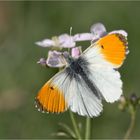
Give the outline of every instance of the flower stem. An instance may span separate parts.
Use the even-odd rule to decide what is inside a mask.
[[[90,139],[91,126],[91,120],[88,116],[86,119],[86,127],[85,136],[85,140]]]
[[[80,134],[79,129],[76,123],[76,121],[74,117],[74,115],[70,110],[69,113],[70,111],[70,116],[73,126],[77,139],[80,140],[82,139]]]
[[[135,123],[136,113],[135,110],[132,114],[131,112],[131,121],[128,129],[124,137],[124,140],[128,140],[133,130]]]

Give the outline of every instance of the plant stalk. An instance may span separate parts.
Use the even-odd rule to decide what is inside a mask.
[[[82,139],[80,134],[79,129],[76,123],[76,121],[74,117],[74,115],[70,110],[69,113],[70,111],[70,116],[73,126],[77,139],[80,140]]]
[[[132,114],[131,112],[131,121],[128,129],[124,137],[124,140],[128,140],[129,139],[132,132],[135,124],[136,113],[135,110]]]
[[[85,136],[85,140],[91,139],[90,138],[91,132],[90,134],[91,130],[91,118],[87,117],[86,120],[86,127]]]

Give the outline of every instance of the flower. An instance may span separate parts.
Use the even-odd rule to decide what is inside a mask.
[[[77,33],[79,34],[75,34],[73,37],[73,40],[77,42],[82,41],[89,41],[93,39],[94,37],[95,36],[91,33]]]
[[[101,23],[95,23],[97,24],[93,24],[90,29],[91,33],[95,36],[97,37],[95,38],[99,38],[103,36],[107,33],[105,26]]]
[[[74,58],[78,58],[80,56],[81,52],[81,46],[73,48],[72,48],[71,52],[71,56]]]
[[[37,63],[43,66],[47,66],[55,68],[60,68],[66,65],[66,61],[64,57],[63,58],[63,53],[58,51],[54,51],[56,50],[52,51],[49,51],[48,54],[48,58],[47,59],[43,58],[40,58],[38,62],[37,60]]]
[[[106,30],[105,26],[101,23],[97,23],[92,25],[90,31],[92,32],[88,33],[79,33],[72,36],[69,35],[65,33],[60,35],[61,36],[55,36],[51,38],[53,39],[48,39],[48,38],[41,41],[36,42],[35,44],[41,47],[50,48],[48,47],[61,48],[72,48],[76,47],[76,42],[83,41],[90,41],[94,42],[104,35],[106,34]]]
[[[107,32],[105,26],[101,23],[95,23],[97,24],[93,24],[90,29],[90,33],[79,33],[72,36],[69,35],[65,33],[58,36],[51,37],[53,38],[51,39],[45,39],[41,41],[36,42],[35,44],[41,47],[50,48],[48,47],[61,48],[72,48],[76,47],[76,42],[83,41],[92,41],[92,43],[93,43],[99,39],[100,38],[107,34]],[[127,33],[123,30],[118,30],[110,32],[108,34],[116,33],[120,33],[127,37]]]
[[[124,111],[125,110],[127,105],[127,101],[126,97],[125,97],[122,95],[119,100],[119,103],[118,108],[122,111]]]
[[[131,96],[129,97],[121,96],[120,100],[119,101],[119,106],[118,106],[120,110],[125,111],[123,110],[128,110],[130,113],[136,110],[137,108],[140,104],[140,97],[139,97],[134,93],[133,93],[129,95]]]
[[[40,58],[39,62],[38,60],[37,63],[43,65],[41,66],[46,66],[46,59],[44,58]]]
[[[59,67],[63,67],[67,64],[65,59],[62,54],[62,52],[57,51],[53,50],[55,51],[49,51],[48,53],[48,57],[46,61],[47,65],[50,67],[58,68]]]
[[[129,100],[130,100],[131,104],[133,104],[135,106],[139,105],[139,100],[140,100],[138,96],[134,93],[132,93]]]
[[[93,24],[90,29],[90,32],[92,33],[79,33],[75,35],[74,35],[73,39],[74,37],[74,41],[77,41],[75,42],[80,41],[92,41],[92,44],[94,42],[103,36],[107,34],[105,26],[101,23],[95,23],[97,24]]]
[[[103,36],[107,33],[106,30],[105,26],[101,23],[95,23],[97,24],[93,24],[90,29],[90,33],[79,33],[72,36],[65,33],[58,36],[51,37],[53,38],[51,39],[45,39],[41,41],[36,42],[37,45],[42,47],[49,48],[53,48],[53,50],[50,50],[48,53],[48,57],[47,59],[43,58],[40,58],[40,59],[37,63],[41,64],[42,66],[57,67],[63,67],[67,64],[66,61],[66,56],[69,57],[69,54],[55,50],[60,50],[62,51],[62,48],[66,48],[70,49],[71,47],[71,56],[74,58],[78,58],[80,56],[81,52],[81,45],[80,47],[76,47],[76,43],[80,41],[91,41],[93,43],[97,40]],[[118,31],[121,32],[123,32],[127,37],[127,34],[121,30]]]
[[[60,46],[62,46],[64,48],[71,48],[75,47],[76,43],[74,42],[73,37],[68,35],[69,34],[63,34],[59,36]]]
[[[57,37],[57,36],[51,38],[53,39],[45,39],[41,41],[36,42],[35,44],[42,47],[51,47],[66,48],[71,48],[75,47],[76,44],[74,40],[73,41],[73,37],[68,35],[69,34],[63,34],[61,35]]]
[[[49,48],[54,48],[52,49],[56,51],[53,51],[52,50],[48,52],[48,56],[47,61],[45,58],[41,58],[37,63],[41,64],[42,66],[57,67],[64,67],[66,64],[66,58],[65,60],[67,54],[62,53],[64,52],[57,51],[55,50],[60,50],[62,51],[62,48],[66,48],[70,49],[71,47],[71,56],[74,58],[78,58],[80,56],[81,52],[81,45],[80,47],[76,47],[76,43],[80,41],[91,41],[92,44],[100,38],[107,34],[106,28],[105,27],[102,23],[95,23],[97,24],[93,24],[90,29],[90,33],[79,33],[72,36],[65,33],[58,36],[51,37],[53,38],[51,39],[45,39],[41,41],[36,42],[37,45],[42,47]],[[127,33],[125,31],[121,30],[116,30],[118,31],[113,31],[109,33],[108,34],[115,33],[120,33],[127,37]],[[128,54],[128,51],[127,52]]]

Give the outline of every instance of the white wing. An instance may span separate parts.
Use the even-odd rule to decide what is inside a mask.
[[[92,117],[94,116],[98,116],[102,110],[102,105],[101,100],[97,98],[94,94],[89,88],[83,80],[78,74],[77,77],[78,78],[70,78],[70,77],[65,70],[61,75],[57,76],[53,81],[53,83],[59,87],[63,92],[66,100],[68,102],[68,106],[73,112],[77,112],[79,115]]]
[[[89,79],[96,84],[96,85],[107,102],[113,102],[119,99],[122,93],[122,81],[121,81],[119,72],[109,67],[95,67],[91,65],[90,67],[89,65],[90,72],[92,73],[89,73]]]
[[[77,73],[76,76],[77,77],[74,77],[64,69],[65,70],[61,71],[58,73],[47,82],[41,89],[38,94],[36,98],[36,102],[40,110],[54,113],[58,113],[66,111],[69,107],[73,112],[77,112],[79,115],[92,117],[94,116],[98,116],[102,110],[102,105],[101,100],[97,98],[94,94],[89,88],[83,80]]]
[[[94,116],[98,116],[102,110],[102,105],[101,100],[96,97],[92,91],[88,88],[86,84],[80,76],[79,75],[79,79],[77,82],[74,78],[71,82],[70,87],[70,93],[75,93],[75,95],[73,95],[69,101],[69,103],[70,107],[73,112],[77,112],[79,115],[92,117]]]
[[[102,95],[107,102],[113,102],[119,99],[122,93],[122,81],[121,81],[119,72],[113,69],[113,65],[108,62],[105,60],[100,52],[100,47],[96,44],[94,44],[85,51],[81,57],[82,57],[87,61],[89,65],[88,64],[88,68],[90,72],[91,73],[87,73],[88,78],[95,84],[100,91]]]
[[[121,34],[126,37],[128,36],[128,33],[126,31],[122,30],[115,30],[110,32],[109,33],[109,34],[113,34],[116,33]]]

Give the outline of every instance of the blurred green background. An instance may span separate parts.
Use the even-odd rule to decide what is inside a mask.
[[[49,38],[55,35],[59,35],[63,33],[69,33],[69,29],[72,25],[73,29],[72,35],[73,34],[85,32],[89,32],[90,27],[93,23],[102,22],[106,27],[108,31],[119,29],[123,29],[127,31],[129,35],[128,38],[130,52],[124,64],[120,69],[120,70],[124,84],[123,90],[125,95],[129,96],[133,91],[140,96],[140,54],[140,2],[62,2],[35,2],[31,1],[21,2],[0,2],[0,80],[0,138],[57,138],[50,136],[61,128],[58,125],[59,122],[65,123],[71,126],[71,123],[68,111],[60,115],[44,114],[38,112],[34,106],[34,99],[38,91],[45,82],[57,72],[57,69],[47,69],[42,67],[36,63],[40,57],[44,57],[47,53],[47,49],[37,47],[34,43],[45,38]],[[104,112],[97,118],[93,118],[92,125],[92,138],[122,138],[128,127],[130,120],[128,113],[122,112],[118,109],[118,103],[110,104],[104,103]],[[140,110],[138,110],[135,128],[132,135],[132,138],[140,138],[140,123],[139,119],[140,115]],[[85,118],[75,115],[79,122],[85,123]]]

